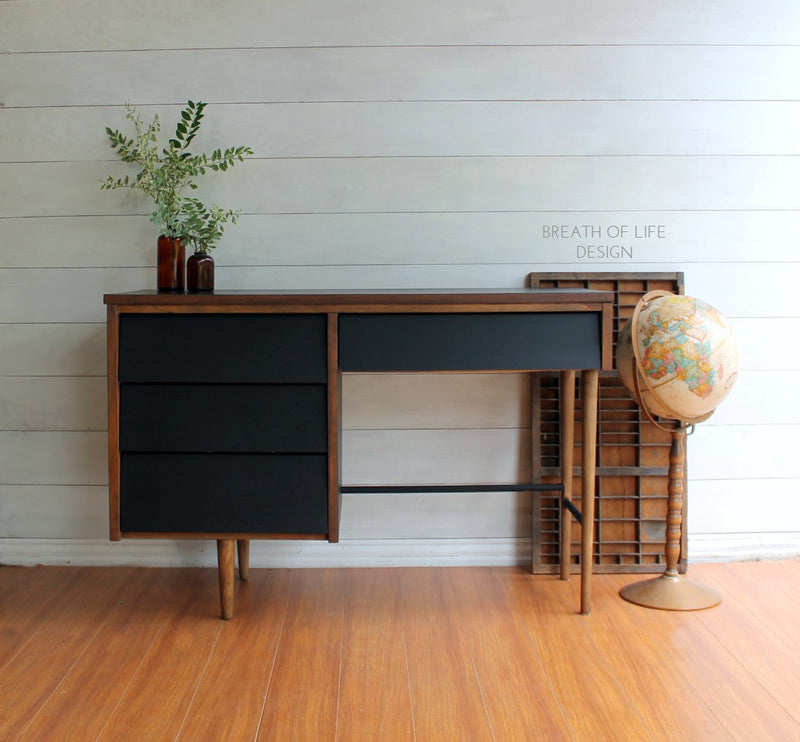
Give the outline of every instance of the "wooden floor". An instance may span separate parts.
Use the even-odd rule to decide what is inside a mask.
[[[800,740],[800,560],[692,566],[691,577],[722,592],[723,604],[707,611],[672,613],[636,607],[621,600],[616,592],[636,576],[595,575],[593,614],[586,617],[577,614],[579,580],[563,581],[513,568],[252,570],[250,582],[238,585],[235,619],[219,621],[216,571],[207,569],[0,567],[0,739],[6,741],[179,740],[347,740],[446,740],[632,740]]]

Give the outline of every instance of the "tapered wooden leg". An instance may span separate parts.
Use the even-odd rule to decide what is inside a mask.
[[[589,370],[582,373],[583,408],[582,442],[582,519],[581,572],[581,602],[580,613],[587,616],[591,611],[591,585],[593,562],[596,458],[598,409],[599,385],[599,370]]]
[[[218,539],[217,543],[221,617],[227,620],[233,618],[235,567],[235,539]]]
[[[249,580],[249,563],[250,541],[246,539],[237,539],[237,545],[239,569],[239,578],[243,581]]]
[[[568,580],[570,575],[571,547],[571,535],[572,515],[565,505],[566,501],[572,498],[574,442],[575,410],[575,384],[576,374],[575,370],[561,371],[560,396],[560,444],[561,478],[563,489],[561,503],[560,556],[560,576],[562,580]]]

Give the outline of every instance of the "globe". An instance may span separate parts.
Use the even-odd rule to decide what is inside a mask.
[[[739,366],[739,350],[733,331],[726,317],[711,305],[697,298],[654,290],[645,295],[638,303],[630,320],[620,332],[616,353],[617,369],[626,388],[643,407],[653,415],[692,424],[706,420],[729,393],[737,378]]]
[[[678,420],[682,425],[670,428],[672,442],[670,450],[665,552],[666,568],[662,576],[625,586],[619,593],[625,600],[645,607],[672,610],[696,610],[717,605],[722,599],[716,591],[679,576],[677,567],[681,549],[683,495],[685,484],[685,444],[688,428],[708,418],[733,387],[738,374],[739,358],[738,346],[729,322],[721,312],[702,300],[665,291],[653,291],[644,295],[637,304],[630,320],[620,332],[616,353],[617,367],[624,385],[657,426],[654,416]]]

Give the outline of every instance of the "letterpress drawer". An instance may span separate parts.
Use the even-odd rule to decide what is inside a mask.
[[[324,453],[327,449],[327,402],[326,385],[140,384],[122,384],[120,391],[120,450],[126,451],[225,452],[281,452]]]
[[[326,317],[318,314],[300,315],[124,314],[120,317],[119,366],[119,382],[271,383],[276,382],[307,383],[325,383],[327,376],[326,343]]]
[[[322,455],[195,454],[150,454],[126,453],[121,455],[121,531],[131,533],[243,533],[323,535],[327,533],[327,458]]]

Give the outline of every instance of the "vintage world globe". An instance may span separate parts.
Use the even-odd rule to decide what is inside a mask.
[[[645,295],[638,303],[630,320],[620,332],[616,353],[616,364],[624,386],[652,415],[678,420],[686,424],[698,423],[708,418],[733,387],[739,369],[739,350],[733,331],[726,317],[711,305],[697,298],[660,291],[654,291]]]

